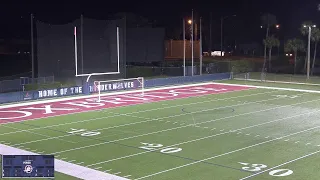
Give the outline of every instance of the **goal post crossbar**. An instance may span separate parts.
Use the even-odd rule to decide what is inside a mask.
[[[120,79],[113,80],[99,81],[94,81],[94,87],[97,88],[98,96],[98,100],[96,101],[100,102],[101,100],[101,87],[102,83],[107,83],[122,82],[136,80],[141,84],[136,88],[141,88],[141,93],[143,97],[144,93],[145,86],[144,82],[144,78],[142,77],[138,77],[136,78]]]

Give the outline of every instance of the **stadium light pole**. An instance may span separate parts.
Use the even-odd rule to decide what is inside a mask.
[[[33,20],[33,14],[31,14],[30,18],[31,38],[31,53],[32,69],[32,84],[33,82],[35,77],[34,64],[34,40],[33,27],[33,23],[34,25]]]
[[[308,28],[308,47],[307,62],[307,79],[311,78],[310,77],[310,52],[311,36],[312,28],[314,28],[317,26],[315,25],[305,25],[302,27],[307,28]]]
[[[222,57],[223,45],[223,21],[228,18],[230,17],[234,17],[237,15],[233,15],[231,16],[227,16],[223,17],[222,15],[221,20],[221,31],[220,29],[221,33],[221,36],[220,34],[221,38],[221,43],[220,41],[221,45],[220,43],[221,58]]]
[[[201,22],[202,24],[201,20],[202,20],[200,16],[200,73],[198,74],[202,75],[202,25]]]
[[[183,73],[185,77],[186,75],[186,48],[185,45],[186,47],[185,36],[185,20],[183,17]]]
[[[191,37],[192,35],[191,40],[192,44],[191,42],[192,50],[192,66],[191,64],[192,67],[192,71],[191,69],[192,73],[192,77],[194,74],[194,43],[193,45],[194,41],[193,40],[194,36],[194,32],[193,28],[194,24],[193,9],[192,8],[192,13],[191,28],[191,32],[192,30]]]

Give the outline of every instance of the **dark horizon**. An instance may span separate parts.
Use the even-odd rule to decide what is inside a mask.
[[[202,17],[204,25],[208,24],[210,20],[210,11],[212,14],[212,26],[213,34],[219,34],[220,28],[220,17],[236,14],[237,17],[228,19],[225,23],[224,30],[227,36],[230,32],[235,38],[244,37],[249,41],[255,40],[261,35],[260,22],[260,16],[264,13],[270,13],[276,15],[278,22],[281,26],[281,32],[287,36],[291,37],[299,35],[298,29],[303,21],[310,20],[319,24],[317,8],[318,3],[314,0],[307,3],[301,0],[298,0],[290,3],[281,2],[273,0],[268,2],[264,1],[243,0],[241,1],[232,0],[222,1],[210,4],[212,5],[199,2],[196,4],[185,4],[181,3],[169,4],[163,4],[155,2],[149,3],[142,3],[136,2],[123,4],[117,3],[112,4],[112,6],[108,6],[104,3],[87,4],[85,3],[66,3],[62,4],[50,3],[22,3],[18,4],[12,3],[7,3],[1,7],[0,18],[2,26],[7,28],[0,28],[0,38],[17,38],[28,39],[30,36],[30,14],[34,14],[34,17],[38,20],[50,23],[66,23],[80,17],[81,14],[86,17],[98,19],[104,19],[113,14],[120,12],[130,12],[142,16],[151,21],[156,22],[157,25],[168,29],[176,29],[181,28],[181,21],[183,17],[187,18],[191,16],[191,9],[194,9],[195,14]]]

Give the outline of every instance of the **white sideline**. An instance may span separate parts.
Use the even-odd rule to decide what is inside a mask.
[[[320,151],[317,151],[310,153],[306,155],[300,157],[286,162],[281,164],[265,170],[251,175],[243,178],[239,180],[243,180],[248,179],[252,177],[256,176],[265,172],[267,172],[276,168],[286,165],[299,160],[306,158],[315,154],[319,153]]]
[[[292,136],[313,130],[319,128],[320,128],[320,126],[315,126],[315,127],[304,130],[290,134],[277,138],[265,141],[248,146],[238,149],[221,154],[213,156],[203,159],[186,164],[182,165],[172,168],[161,171],[148,175],[135,179],[138,180],[152,177],[160,174],[175,170],[180,169],[185,167],[203,162],[214,159],[220,157],[238,152],[255,147],[272,142],[276,141],[277,140]]]
[[[55,171],[75,177],[80,179],[91,180],[128,180],[128,179],[110,174],[82,166],[56,159],[55,160],[54,164],[55,168]],[[5,155],[38,155],[38,154],[31,152],[19,149],[5,145],[0,144],[0,154]]]
[[[64,101],[81,99],[88,98],[97,97],[98,95],[96,94],[94,95],[87,95],[72,97],[61,98],[57,99],[43,100],[39,99],[39,101],[27,102],[23,103],[23,102],[18,103],[20,104],[11,104],[0,106],[0,109],[7,108],[18,107],[28,105],[33,105],[47,103],[57,102]],[[160,87],[145,89],[144,92],[152,91],[156,90],[173,89],[185,87],[190,87],[204,85],[212,84],[212,82],[208,82],[204,83],[191,84],[183,85],[174,86],[176,85],[171,86],[161,87]],[[141,90],[130,90],[126,91],[116,92],[101,94],[101,96],[108,96],[115,95],[132,93],[141,92]]]
[[[153,111],[160,110],[177,107],[181,107],[186,106],[199,104],[203,103],[214,102],[224,100],[234,99],[238,98],[247,97],[258,95],[267,94],[272,93],[277,91],[267,91],[269,92],[257,93],[248,95],[238,96],[226,98],[210,100],[204,100],[199,102],[195,102],[191,103],[181,104],[156,108],[132,112],[123,114],[121,116],[141,113]],[[57,127],[67,125],[80,123],[84,122],[88,122],[97,120],[110,118],[119,116],[121,115],[111,115],[113,116],[109,116],[98,118],[96,118],[81,120],[74,122],[64,123],[53,125],[45,126],[37,128],[35,128],[27,129],[29,130],[46,129],[44,128]],[[16,131],[5,133],[0,134],[0,136],[5,135],[17,133],[22,132],[26,132],[27,130],[19,130],[21,131]],[[131,125],[139,123],[143,123],[140,121],[138,122],[126,124],[125,125]],[[113,128],[122,127],[123,125],[119,125],[121,126],[114,126],[109,128]],[[200,96],[192,96],[195,97],[202,97]],[[127,106],[123,106],[121,107],[125,107]]]
[[[233,79],[238,80],[250,81],[257,82],[262,82],[277,83],[288,84],[301,85],[305,85],[316,86],[320,86],[320,84],[305,83],[295,82],[279,81],[265,80],[261,81],[263,80],[252,79],[236,78]]]
[[[236,84],[222,83],[212,82],[212,84],[223,85],[231,86],[248,87],[264,89],[279,90],[292,91],[299,92],[316,93],[320,93],[320,91],[314,90],[297,89],[293,88],[287,88],[273,87],[265,86],[249,85]]]

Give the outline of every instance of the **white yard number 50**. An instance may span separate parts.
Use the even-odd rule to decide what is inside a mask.
[[[240,164],[245,165],[241,168],[244,170],[252,172],[257,172],[263,170],[265,168],[267,168],[267,165],[261,164],[254,164],[239,162]],[[269,172],[269,175],[273,176],[277,176],[278,177],[291,175],[293,172],[292,170],[288,169],[275,169],[277,170],[273,170]]]

